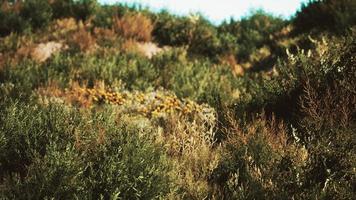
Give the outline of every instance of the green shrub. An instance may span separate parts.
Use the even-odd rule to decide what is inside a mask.
[[[113,15],[114,17],[116,13],[117,15],[117,7],[111,6],[106,6],[104,5],[99,7],[93,20],[94,26],[97,27],[111,28],[113,24]]]
[[[24,21],[17,13],[10,11],[4,11],[0,9],[0,36],[4,36],[8,35],[12,32],[16,32],[17,33],[21,32],[28,27],[28,24],[24,22]]]
[[[187,57],[187,51],[181,48],[179,49],[175,49],[166,52],[157,57],[153,60],[154,64],[158,69],[159,74],[158,79],[159,86],[162,86],[167,89],[174,91],[177,96],[187,98],[201,102],[206,102],[213,106],[215,101],[215,95],[219,95],[227,105],[232,100],[231,95],[233,88],[237,85],[238,81],[234,81],[234,78],[229,68],[225,66],[217,66],[213,67],[213,63],[208,60],[195,60],[189,61]]]
[[[8,101],[1,104],[2,113],[0,117],[0,147],[1,151],[0,156],[0,190],[1,198],[18,199],[42,199],[51,198],[60,199],[64,198],[97,199],[101,198],[108,199],[154,199],[163,198],[166,193],[170,191],[170,186],[166,173],[169,168],[160,148],[151,143],[150,127],[140,129],[128,124],[116,122],[115,111],[109,108],[99,112],[95,111],[83,112],[60,105],[52,105],[45,107],[20,103],[12,103]]]
[[[288,134],[298,145],[303,146],[308,153],[308,159],[303,167],[298,170],[299,182],[292,191],[288,186],[281,185],[282,193],[276,192],[278,198],[284,199],[283,195],[294,194],[294,198],[317,198],[326,199],[330,198],[345,199],[351,199],[354,194],[352,190],[354,182],[352,178],[352,166],[355,166],[354,159],[354,141],[352,133],[355,128],[355,114],[356,110],[355,103],[355,57],[352,52],[356,51],[351,34],[343,39],[325,40],[317,44],[315,50],[308,53],[302,51],[297,55],[291,55],[280,72],[280,76],[270,80],[263,80],[261,85],[257,84],[251,91],[247,107],[237,107],[237,111],[242,110],[246,112],[251,111],[249,106],[256,106],[260,109],[279,114],[278,118],[284,118],[292,127]],[[237,116],[243,124],[250,120],[243,117],[243,112],[237,112]],[[270,180],[275,180],[277,184],[281,184],[282,179],[277,176]],[[267,191],[260,191],[268,197],[274,196]],[[290,113],[287,115],[281,115],[281,110]],[[231,168],[241,170],[245,168],[240,166]],[[266,87],[271,89],[265,90],[257,89]],[[278,102],[287,102],[286,106]],[[253,192],[247,189],[246,194]],[[260,92],[252,93],[256,89]],[[236,150],[232,152],[240,152]]]
[[[356,15],[355,10],[356,6],[356,2],[352,0],[312,0],[307,3],[303,4],[301,10],[297,12],[296,16],[293,21],[297,32],[308,32],[316,29],[321,31],[325,30],[336,33],[342,33],[352,26],[356,24]]]
[[[283,19],[276,17],[264,12],[263,10],[259,10],[255,12],[239,21],[232,20],[228,23],[225,22],[221,25],[218,28],[220,34],[226,34],[228,33],[236,37],[236,42],[237,50],[236,55],[238,59],[243,61],[248,59],[249,55],[257,49],[265,45],[270,45],[271,41],[270,40],[270,35],[279,30],[283,27],[285,23]]]
[[[306,162],[305,149],[292,143],[288,143],[287,130],[285,126],[282,122],[277,122],[273,117],[272,120],[260,117],[240,127],[239,122],[233,121],[229,121],[231,127],[226,129],[227,138],[223,159],[218,167],[214,171],[211,178],[212,184],[216,185],[217,191],[216,191],[218,199],[285,199],[294,195],[299,189],[300,179],[299,174]]]
[[[43,28],[47,26],[51,20],[52,16],[52,10],[48,2],[49,1],[41,0],[26,0],[22,5],[20,13],[20,15],[22,18],[30,23],[32,28],[36,29],[39,28]]]
[[[73,17],[77,19],[77,20],[81,20],[83,21],[87,20],[96,13],[98,6],[97,1],[95,0],[54,0],[51,4],[51,6],[53,10],[53,17],[56,18],[62,18]]]
[[[308,191],[316,191],[315,196],[327,199],[333,197],[338,197],[338,199],[352,199],[354,195],[354,180],[350,177],[354,176],[352,171],[355,166],[355,142],[353,134],[355,132],[356,119],[355,117],[356,109],[355,105],[356,101],[355,89],[356,72],[356,60],[353,54],[356,48],[354,41],[354,34],[341,40],[337,40],[333,43],[327,44],[327,50],[322,56],[323,62],[306,71],[303,87],[303,91],[300,98],[300,108],[298,128],[299,132],[298,135],[310,153],[310,161],[306,169],[305,194]]]

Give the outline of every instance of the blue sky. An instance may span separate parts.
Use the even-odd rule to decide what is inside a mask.
[[[173,13],[181,15],[186,15],[192,13],[200,12],[206,17],[213,22],[218,23],[222,22],[224,19],[228,19],[233,16],[236,19],[240,19],[241,17],[246,15],[252,10],[261,8],[268,12],[275,14],[273,15],[281,16],[287,18],[294,14],[300,7],[301,3],[308,0],[99,0],[99,2],[104,3],[136,3],[140,4],[144,6],[148,6],[152,11],[158,11],[164,8],[168,10]]]

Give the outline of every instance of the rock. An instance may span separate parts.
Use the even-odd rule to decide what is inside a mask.
[[[62,43],[56,42],[50,41],[52,42],[42,43],[38,44],[36,47],[35,46],[31,52],[31,58],[39,62],[43,62],[45,61],[53,55],[53,54],[58,52],[64,49],[64,45]]]
[[[151,58],[155,55],[156,55],[161,52],[164,50],[156,45],[158,44],[156,44],[151,42],[148,42],[144,43],[139,43],[137,44],[138,46],[139,51],[143,53],[146,57]]]

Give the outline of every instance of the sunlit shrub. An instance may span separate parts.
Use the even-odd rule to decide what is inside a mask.
[[[173,16],[166,12],[161,12],[158,16],[154,26],[153,35],[155,39],[159,44],[163,45],[178,46],[189,45],[193,37],[193,35],[195,24],[191,21],[190,21],[188,17],[177,17]]]
[[[89,52],[95,49],[96,45],[96,40],[91,33],[84,28],[80,28],[75,32],[74,32],[72,36],[69,39],[69,44],[73,46],[76,49],[83,52]]]
[[[28,199],[61,198],[80,198],[85,199],[96,198],[117,198],[130,199],[143,198],[147,199],[162,198],[169,192],[171,187],[166,173],[169,169],[160,147],[150,143],[150,134],[141,134],[143,130],[118,123],[113,110],[107,110],[100,113],[82,113],[64,106],[54,105],[44,107],[14,103],[10,103],[4,108],[2,103],[0,142],[0,158],[1,162],[0,183],[0,192],[3,198],[24,198]],[[150,131],[147,126],[144,131]]]
[[[112,29],[103,28],[99,28],[95,27],[93,31],[94,35],[97,40],[99,45],[104,46],[114,46],[113,42],[114,43],[115,43],[117,39],[117,35],[115,33]]]
[[[113,25],[113,29],[119,34],[128,39],[135,39],[135,40],[147,42],[151,40],[151,33],[153,29],[153,25],[150,19],[142,14],[140,13],[134,14],[136,13],[127,13],[121,18],[115,17],[114,20]]]
[[[225,145],[226,150],[222,160],[219,165],[214,171],[211,177],[212,184],[216,184],[215,196],[219,199],[284,199],[293,196],[299,189],[301,178],[299,173],[306,164],[308,157],[308,152],[301,146],[288,142],[288,134],[286,125],[282,122],[278,122],[275,118],[267,119],[262,116],[248,124],[240,125],[240,123],[229,120],[230,128],[226,128],[227,134],[227,141]]]
[[[353,145],[351,133],[354,129],[354,116],[350,113],[355,113],[355,95],[350,91],[354,91],[355,69],[355,61],[351,55],[355,48],[350,35],[342,39],[316,41],[316,50],[307,52],[302,51],[295,55],[288,53],[289,57],[284,68],[280,68],[280,76],[271,80],[265,80],[262,85],[255,84],[255,93],[250,96],[248,107],[237,107],[237,117],[248,121],[239,110],[251,111],[251,106],[277,113],[279,118],[284,118],[292,124],[292,132],[288,135],[293,138],[308,151],[308,161],[299,173],[299,189],[293,192],[297,198],[323,198],[338,197],[342,199],[352,199],[352,182],[350,176],[353,157],[350,153]],[[257,88],[268,88],[263,90]]]
[[[236,37],[236,41],[235,45],[237,46],[236,55],[239,60],[244,61],[248,59],[249,55],[257,49],[265,45],[271,45],[270,36],[275,32],[279,30],[283,27],[285,23],[283,19],[275,17],[263,11],[259,10],[250,15],[245,17],[240,21],[236,21],[232,20],[229,22],[225,22],[218,27],[219,33],[226,34],[228,33]]]

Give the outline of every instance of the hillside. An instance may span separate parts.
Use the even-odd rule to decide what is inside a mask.
[[[217,199],[356,199],[356,2],[352,0],[333,0],[311,1],[303,5],[293,18],[286,20],[260,10],[251,13],[240,20],[230,20],[216,26],[200,15],[177,16],[165,11],[157,13],[138,6],[116,5],[100,5],[96,0],[40,0],[12,1],[2,0],[0,11],[0,199]]]

